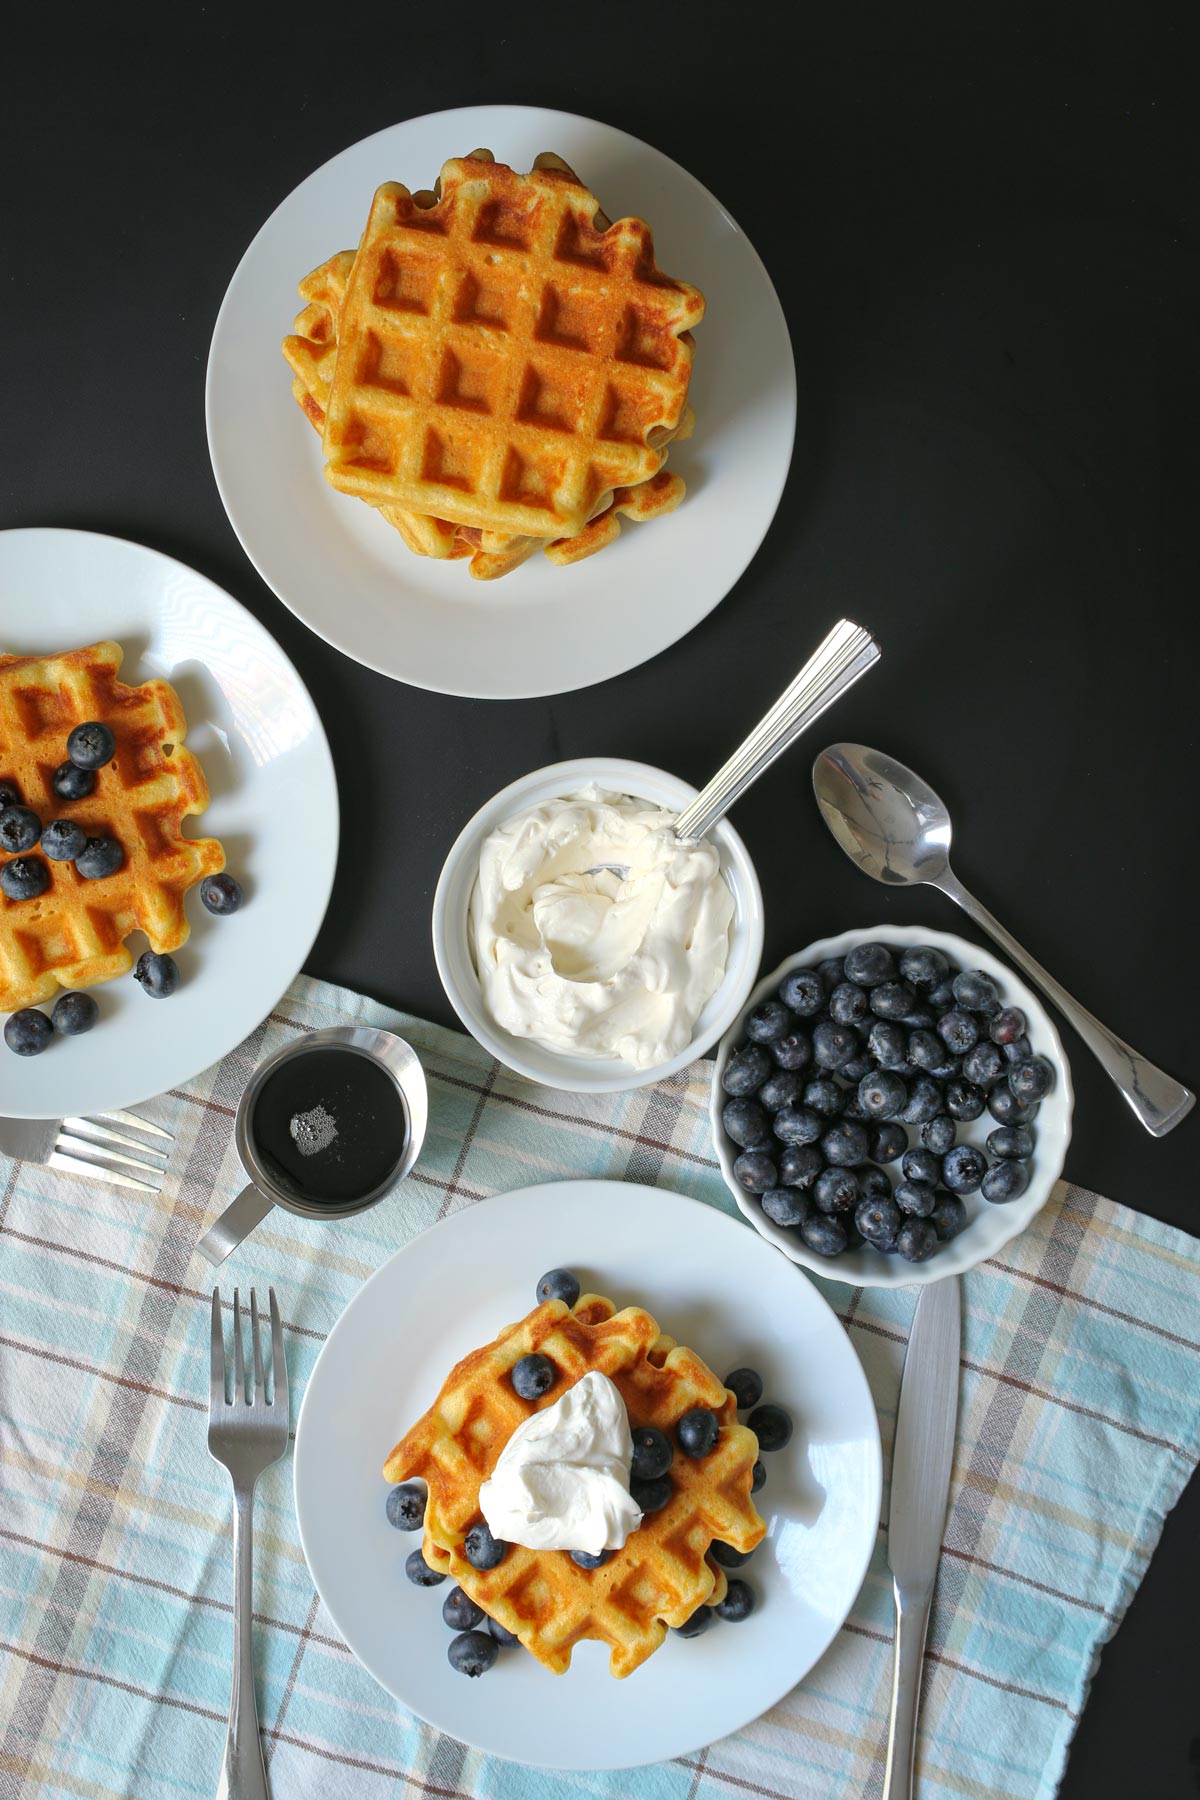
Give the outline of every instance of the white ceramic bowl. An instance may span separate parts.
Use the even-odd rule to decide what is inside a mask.
[[[723,820],[710,834],[735,903],[725,978],[700,1015],[690,1044],[670,1061],[639,1071],[621,1060],[571,1056],[516,1037],[496,1025],[485,1008],[470,941],[469,908],[484,840],[499,824],[523,810],[594,783],[607,790],[636,796],[678,812],[696,796],[696,788],[653,766],[617,758],[579,758],[536,770],[497,793],[467,824],[448,853],[435,893],[432,920],[434,954],[443,986],[460,1020],[476,1040],[506,1066],[538,1084],[576,1092],[596,1093],[631,1090],[671,1076],[708,1051],[742,1011],[761,958],[763,939],[762,897],[755,870],[740,836]]]
[[[966,1270],[995,1255],[1029,1224],[1045,1203],[1062,1170],[1071,1133],[1073,1094],[1069,1064],[1057,1031],[1039,1000],[1014,971],[992,954],[954,935],[918,927],[882,925],[817,941],[786,960],[754,987],[719,1047],[712,1088],[711,1115],[713,1134],[722,1173],[743,1214],[758,1232],[793,1261],[817,1274],[858,1286],[883,1287],[922,1285]],[[981,969],[998,981],[1004,1004],[1018,1006],[1026,1015],[1032,1048],[1052,1061],[1057,1073],[1056,1085],[1040,1106],[1034,1126],[1035,1144],[1029,1187],[1016,1201],[1002,1205],[989,1204],[978,1192],[964,1197],[970,1221],[958,1237],[941,1246],[927,1262],[912,1264],[862,1245],[830,1259],[811,1252],[797,1233],[777,1227],[764,1214],[756,1196],[747,1193],[733,1176],[733,1162],[739,1151],[722,1128],[721,1113],[727,1097],[721,1085],[725,1064],[744,1038],[745,1018],[755,1005],[773,993],[788,972],[846,954],[852,947],[871,941],[902,948],[928,944],[941,950],[960,969]],[[981,1145],[997,1123],[986,1110],[980,1120],[958,1126],[958,1141]],[[919,1144],[918,1131],[909,1127],[910,1144]]]

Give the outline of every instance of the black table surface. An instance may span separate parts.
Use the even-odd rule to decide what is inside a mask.
[[[9,22],[3,111],[4,524],[78,526],[136,538],[195,565],[247,605],[281,641],[313,693],[333,746],[344,812],[338,883],[309,971],[451,1024],[429,949],[429,903],[442,858],[459,825],[502,784],[547,761],[591,752],[627,755],[704,780],[835,618],[846,611],[877,631],[885,661],[836,711],[827,733],[882,746],[931,778],[952,807],[958,873],[1058,977],[1116,1031],[1193,1086],[1200,1074],[1194,893],[1196,592],[1189,517],[1200,489],[1197,212],[1200,166],[1185,9],[1072,8],[825,8],[781,38],[763,8],[601,5],[573,14],[475,5],[346,14],[181,4],[167,8],[27,8]],[[423,111],[502,100],[602,117],[679,160],[726,203],[764,257],[789,318],[799,377],[799,437],[786,494],[764,548],[725,603],[675,648],[621,678],[567,696],[508,703],[448,699],[393,683],[352,663],[308,632],[256,577],[222,511],[205,450],[203,383],[211,326],[232,269],[268,212],[312,169],[360,137]],[[1200,1495],[1194,1483],[1169,1522],[1143,1587],[1101,1664],[1061,1791],[1071,1798],[1195,1795],[1200,1768],[1195,1641]],[[768,965],[817,936],[886,919],[973,932],[940,895],[870,887],[818,824],[803,748],[775,767],[735,813],[763,879]],[[1069,1176],[1183,1229],[1195,1229],[1199,1121],[1156,1143],[1142,1131],[1082,1045],[1065,1032],[1078,1097]],[[415,187],[435,171],[394,170]]]

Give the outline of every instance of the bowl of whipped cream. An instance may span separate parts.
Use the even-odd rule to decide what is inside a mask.
[[[463,1024],[482,1046],[512,1070],[539,1084],[579,1092],[619,1091],[646,1085],[678,1072],[710,1049],[740,1012],[758,972],[763,942],[762,898],[757,876],[741,838],[724,819],[702,840],[675,838],[672,822],[698,790],[663,770],[623,759],[585,758],[549,765],[509,785],[477,812],[454,842],[439,879],[433,906],[433,949],[445,991]]]

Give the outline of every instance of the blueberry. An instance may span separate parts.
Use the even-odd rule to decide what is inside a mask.
[[[1002,1049],[1006,1062],[1010,1067],[1029,1061],[1033,1054],[1032,1045],[1027,1034],[1022,1034],[1003,1045]]]
[[[775,1161],[765,1151],[745,1150],[735,1160],[733,1166],[734,1177],[743,1188],[752,1193],[761,1194],[777,1186],[779,1182],[779,1172]]]
[[[651,1515],[661,1510],[668,1504],[673,1492],[672,1484],[668,1477],[663,1476],[650,1480],[630,1479],[630,1492],[635,1504],[644,1515]]]
[[[820,1212],[812,1212],[800,1227],[800,1235],[806,1246],[816,1254],[830,1258],[838,1256],[847,1248],[848,1236],[840,1220]]]
[[[933,1078],[927,1074],[919,1074],[910,1085],[908,1101],[899,1118],[906,1124],[921,1125],[943,1112],[943,1098],[941,1090]]]
[[[999,988],[993,978],[980,970],[961,972],[954,977],[952,987],[955,999],[959,1006],[970,1012],[990,1016],[997,1012],[1000,1006]]]
[[[19,789],[13,782],[6,780],[0,780],[0,811],[22,803]]]
[[[1008,1085],[1002,1083],[996,1085],[988,1096],[987,1109],[999,1125],[1018,1125],[1027,1123],[1036,1115],[1037,1103],[1025,1100],[1016,1095]],[[0,872],[0,884],[3,878]]]
[[[41,1012],[34,1008],[27,1008],[11,1014],[5,1023],[3,1035],[7,1047],[17,1055],[28,1057],[38,1055],[48,1047],[53,1035],[51,1021]]]
[[[400,1530],[416,1530],[423,1524],[426,1505],[425,1495],[419,1487],[411,1482],[393,1487],[388,1493],[386,1503],[386,1514],[389,1524]]]
[[[820,1141],[820,1150],[827,1163],[839,1167],[849,1167],[866,1160],[869,1152],[870,1136],[865,1126],[857,1121],[844,1117],[828,1127]]]
[[[956,1007],[943,1014],[939,1020],[936,1029],[945,1047],[952,1055],[963,1056],[973,1047],[979,1037],[979,1023],[974,1016],[962,1009]]]
[[[872,1010],[878,1017],[891,1021],[900,1021],[917,1006],[917,993],[905,982],[887,982],[873,989],[870,998]]]
[[[847,979],[867,987],[874,987],[892,978],[896,971],[895,959],[887,947],[878,943],[865,943],[854,946],[845,956],[845,975]]]
[[[893,1197],[898,1208],[906,1215],[916,1217],[928,1217],[933,1210],[937,1199],[937,1190],[929,1184],[903,1180],[896,1188]]]
[[[987,1168],[987,1163],[983,1152],[973,1145],[961,1144],[951,1149],[943,1160],[942,1169],[942,1178],[945,1185],[951,1192],[959,1195],[972,1192],[979,1188]]]
[[[837,1025],[856,1025],[866,1020],[870,1011],[870,1002],[867,990],[852,982],[846,981],[839,984],[830,995],[828,1010],[831,1018]]]
[[[768,1044],[784,1036],[795,1027],[796,1020],[792,1012],[776,998],[768,998],[753,1008],[746,1018],[744,1027],[746,1034],[753,1042]]]
[[[897,1249],[904,1259],[913,1263],[926,1261],[934,1252],[938,1244],[937,1232],[929,1219],[917,1217],[910,1217],[905,1219],[897,1236]]]
[[[509,1547],[508,1543],[494,1537],[486,1521],[480,1521],[469,1530],[463,1542],[463,1555],[472,1567],[480,1571],[487,1571],[498,1567],[505,1557]]]
[[[1000,1046],[1008,1045],[1026,1032],[1026,1019],[1024,1013],[1018,1008],[1009,1007],[1001,1010],[993,1015],[989,1021],[989,1035],[993,1043]]]
[[[80,991],[71,991],[62,994],[54,1005],[51,1016],[54,1029],[64,1035],[80,1035],[92,1029],[96,1022],[99,1012],[98,1004],[91,994]]]
[[[738,1551],[734,1547],[723,1542],[715,1541],[711,1545],[711,1554],[718,1563],[727,1568],[737,1568],[745,1565],[750,1560],[753,1551]]]
[[[773,1072],[775,1066],[768,1050],[760,1045],[749,1044],[740,1048],[729,1060],[722,1075],[722,1087],[728,1095],[736,1097],[748,1096],[756,1092]]]
[[[993,1204],[1003,1204],[1018,1198],[1028,1187],[1030,1176],[1028,1165],[1022,1160],[1004,1159],[996,1162],[983,1177],[981,1187],[983,1198]]]
[[[665,1475],[673,1460],[674,1453],[671,1441],[664,1432],[653,1426],[641,1426],[632,1433],[632,1445],[631,1477],[643,1481],[653,1481]]]
[[[753,1589],[742,1579],[736,1577],[729,1581],[726,1596],[713,1610],[720,1619],[729,1622],[741,1622],[753,1612],[756,1603]]]
[[[1009,1069],[1008,1084],[1011,1091],[1018,1099],[1028,1102],[1038,1102],[1048,1094],[1054,1086],[1055,1074],[1053,1066],[1046,1057],[1040,1055]]]
[[[873,1072],[874,1065],[867,1054],[859,1054],[841,1066],[838,1073],[841,1078],[856,1088],[865,1076]]]
[[[0,851],[10,854],[18,854],[34,847],[38,842],[42,830],[40,818],[33,810],[22,805],[9,805],[0,812]]]
[[[940,1115],[923,1123],[920,1129],[921,1145],[938,1157],[943,1156],[953,1145],[956,1140],[956,1127],[953,1120],[945,1115]]]
[[[447,1577],[444,1573],[429,1566],[420,1549],[411,1552],[405,1562],[405,1574],[409,1581],[420,1587],[434,1587],[444,1582]]]
[[[134,975],[146,994],[154,998],[170,997],[177,989],[180,979],[178,967],[171,956],[147,951],[140,956],[135,966]]]
[[[812,1047],[806,1033],[797,1029],[774,1041],[769,1048],[777,1066],[782,1070],[793,1072],[805,1068],[812,1059]]]
[[[485,1631],[473,1629],[462,1633],[454,1638],[448,1647],[447,1656],[452,1668],[472,1678],[476,1678],[486,1673],[494,1666],[500,1648],[495,1639]]]
[[[876,1167],[867,1167],[855,1171],[863,1199],[871,1199],[890,1198],[892,1189],[890,1178],[883,1169]]]
[[[843,1121],[852,1121],[862,1124],[869,1123],[868,1116],[858,1096],[856,1083],[854,1088],[848,1092],[841,1116]]]
[[[979,1040],[963,1059],[963,1077],[976,1087],[985,1090],[989,1090],[1005,1071],[1007,1065],[1003,1052],[999,1046],[987,1040]]]
[[[595,1554],[580,1550],[570,1551],[571,1560],[579,1567],[588,1570],[593,1570],[604,1566],[611,1558],[614,1553],[608,1549],[603,1549]]]
[[[90,795],[95,786],[96,776],[94,771],[82,769],[68,761],[59,766],[55,771],[51,783],[54,793],[59,799],[67,801],[77,801]]]
[[[691,1459],[699,1459],[708,1455],[716,1445],[719,1433],[719,1424],[715,1413],[706,1408],[698,1407],[690,1410],[681,1417],[675,1430],[681,1450]]]
[[[936,1025],[937,1014],[932,1008],[922,1005],[918,1005],[903,1016],[900,1023],[910,1030],[922,1029],[932,1031]]]
[[[868,1115],[873,1119],[890,1120],[898,1117],[908,1103],[908,1086],[899,1074],[884,1069],[864,1076],[858,1086],[858,1097]]]
[[[580,1283],[573,1273],[565,1269],[557,1268],[549,1271],[540,1278],[536,1286],[535,1294],[537,1303],[541,1303],[551,1299],[563,1301],[569,1308],[574,1306],[580,1296]]]
[[[774,1135],[782,1142],[805,1145],[816,1142],[827,1127],[827,1122],[813,1109],[803,1106],[790,1106],[782,1109],[775,1115],[773,1122]]]
[[[925,1072],[936,1082],[943,1086],[950,1081],[962,1075],[962,1057],[945,1055],[943,1062]]]
[[[964,1202],[956,1196],[948,1193],[939,1193],[928,1221],[933,1225],[939,1242],[946,1242],[959,1234],[969,1221]]]
[[[68,736],[66,746],[68,758],[76,766],[85,770],[94,771],[106,765],[115,754],[116,744],[114,734],[108,726],[98,720],[77,725]]]
[[[766,1477],[766,1469],[761,1460],[757,1460],[753,1466],[751,1478],[751,1494],[756,1493],[765,1485]]]
[[[877,1164],[886,1164],[894,1161],[902,1155],[907,1146],[907,1135],[901,1125],[893,1123],[883,1123],[871,1135],[869,1151],[871,1161]]]
[[[46,863],[39,858],[24,856],[12,859],[0,866],[0,892],[13,901],[36,899],[49,888],[51,877]]]
[[[443,1600],[442,1614],[445,1624],[455,1631],[470,1631],[484,1619],[483,1609],[476,1604],[461,1587],[456,1585]]]
[[[521,1357],[511,1370],[512,1386],[518,1397],[530,1401],[540,1398],[553,1386],[557,1373],[555,1366],[548,1357],[535,1352]]]
[[[862,1192],[858,1176],[852,1168],[826,1168],[817,1178],[813,1190],[813,1197],[816,1205],[823,1214],[847,1214],[853,1212],[862,1198]],[[801,1221],[801,1229],[804,1236],[803,1226],[808,1221]]]
[[[899,971],[902,977],[916,988],[931,989],[944,982],[948,975],[950,966],[946,957],[936,948],[925,946],[915,946],[907,949],[902,953],[899,964]]]
[[[825,987],[820,975],[816,971],[799,969],[785,977],[778,990],[780,999],[792,1012],[801,1017],[811,1017],[823,1009],[825,1002]]]
[[[763,1394],[763,1381],[758,1372],[749,1367],[739,1367],[725,1377],[724,1386],[733,1393],[739,1410],[746,1410],[757,1405]]]
[[[73,820],[57,819],[48,824],[41,833],[40,846],[44,855],[52,860],[74,862],[88,842],[87,835],[82,826]]]
[[[923,1147],[909,1149],[903,1156],[901,1167],[904,1178],[908,1181],[927,1186],[937,1186],[940,1178],[941,1170],[941,1162],[938,1156],[928,1149]]]
[[[806,1083],[803,1093],[803,1103],[828,1119],[836,1118],[843,1112],[847,1098],[846,1091],[830,1077],[824,1076]]]
[[[742,1147],[758,1146],[768,1141],[771,1134],[771,1122],[765,1109],[754,1099],[739,1097],[727,1101],[722,1111],[722,1123],[726,1133],[732,1141]]]
[[[898,1233],[903,1220],[903,1214],[893,1198],[865,1199],[856,1210],[855,1221],[864,1239],[877,1248],[891,1250],[895,1245]]]
[[[222,916],[230,915],[239,910],[244,897],[241,885],[235,878],[226,872],[220,872],[205,878],[200,885],[200,897],[203,905],[212,914]]]
[[[907,1033],[900,1024],[878,1018],[870,1028],[867,1043],[868,1053],[880,1067],[893,1072],[905,1071],[908,1066],[907,1048],[908,1044]]]
[[[75,866],[79,874],[87,879],[101,879],[109,877],[120,869],[125,861],[125,853],[121,845],[113,839],[95,836],[87,838],[84,848],[79,852],[75,860]]]
[[[798,1072],[778,1070],[763,1084],[757,1095],[758,1102],[770,1112],[775,1112],[786,1106],[799,1103],[802,1097],[805,1084],[804,1079]]]
[[[520,1642],[519,1636],[488,1615],[485,1620],[486,1630],[496,1641],[499,1646],[503,1648],[517,1646]]]
[[[932,1031],[920,1027],[910,1032],[907,1043],[907,1061],[915,1067],[925,1071],[932,1070],[941,1064],[945,1055],[945,1047]]]
[[[682,1625],[672,1628],[676,1635],[686,1640],[700,1636],[711,1626],[714,1616],[714,1608],[702,1604]]]
[[[786,1145],[779,1157],[778,1162],[780,1186],[807,1192],[825,1167],[824,1160],[817,1146]]]
[[[969,1122],[981,1116],[986,1107],[986,1096],[983,1090],[962,1077],[956,1077],[947,1082],[944,1092],[946,1110],[952,1119],[965,1122]]]
[[[821,1021],[814,1029],[812,1043],[813,1057],[820,1068],[831,1070],[839,1068],[858,1053],[861,1042],[856,1031],[851,1026],[839,1026],[830,1021]]]
[[[781,1449],[791,1440],[793,1424],[790,1414],[781,1406],[769,1402],[754,1409],[747,1423],[758,1439],[760,1451],[771,1452]]]
[[[986,1145],[988,1152],[995,1158],[1005,1160],[1027,1158],[1032,1155],[1034,1146],[1034,1133],[1026,1124],[999,1127],[988,1135]]]

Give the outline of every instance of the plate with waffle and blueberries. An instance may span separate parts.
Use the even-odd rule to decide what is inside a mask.
[[[606,124],[539,108],[485,105],[409,119],[345,150],[304,181],[265,222],[231,280],[211,340],[206,403],[210,456],[223,503],[246,552],[274,591],[312,629],[361,663],[414,685],[452,694],[511,699],[567,691],[615,676],[669,647],[716,606],[748,566],[774,517],[789,467],[797,412],[794,363],[783,311],[763,263],[718,199],[663,153]]]
[[[298,674],[271,637],[240,605],[198,573],[143,546],[87,532],[29,528],[0,533],[0,1116],[38,1119],[117,1110],[176,1086],[223,1057],[267,1015],[300,968],[324,915],[336,861],[339,822],[336,783],[324,731]],[[293,828],[302,804],[304,833]]]
[[[675,1758],[743,1727],[783,1697],[823,1655],[854,1605],[876,1541],[881,1493],[880,1439],[868,1383],[843,1328],[816,1288],[741,1223],[703,1202],[634,1184],[582,1179],[512,1191],[443,1221],[400,1250],[355,1296],[325,1343],[308,1382],[297,1428],[294,1479],[300,1537],[317,1590],[350,1649],[384,1688],[431,1724],[488,1753],[549,1768],[601,1770]]]

